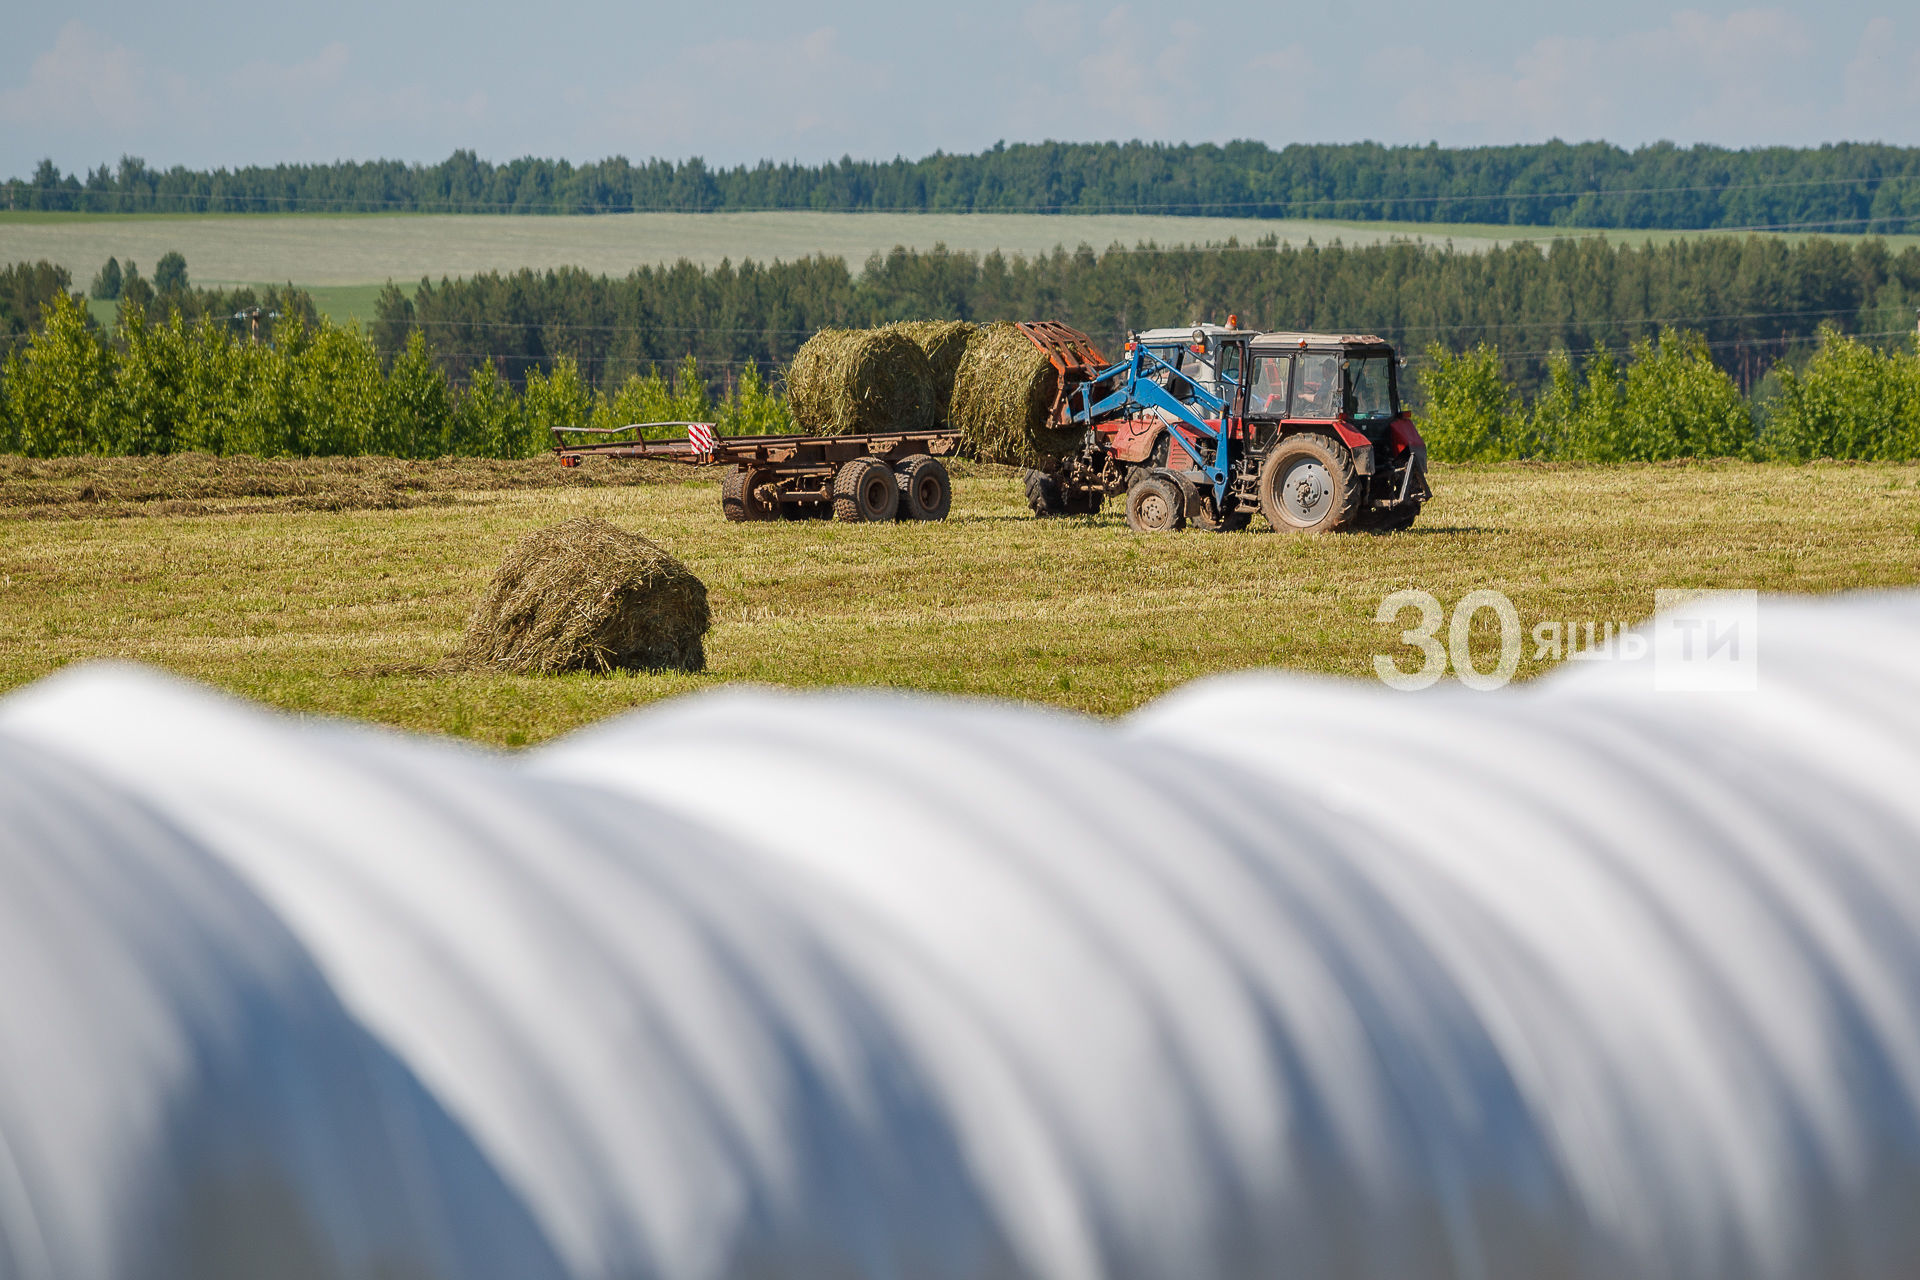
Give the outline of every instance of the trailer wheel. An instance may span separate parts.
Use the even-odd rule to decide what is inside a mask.
[[[1129,526],[1136,532],[1165,532],[1178,530],[1184,523],[1184,498],[1174,483],[1162,476],[1149,475],[1130,488],[1127,495],[1127,518]]]
[[[777,518],[777,508],[767,503],[758,491],[771,481],[768,472],[734,467],[721,478],[721,503],[724,517],[729,521],[740,522]]]
[[[889,522],[894,519],[900,500],[899,485],[891,467],[883,459],[870,455],[850,460],[839,469],[834,481],[833,502],[835,519],[845,522]]]
[[[928,454],[910,456],[895,468],[899,493],[898,518],[928,521],[944,520],[949,513],[952,495],[950,478],[944,465]]]
[[[1366,492],[1349,451],[1343,443],[1319,433],[1304,433],[1282,439],[1270,453],[1260,473],[1258,490],[1263,513],[1276,532],[1326,533],[1347,530],[1357,525]]]

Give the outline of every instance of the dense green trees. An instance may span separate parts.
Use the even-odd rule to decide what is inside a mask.
[[[214,318],[191,321],[176,307],[155,319],[136,304],[125,304],[112,334],[96,332],[80,302],[62,291],[47,305],[39,331],[7,356],[0,380],[0,451],[40,456],[83,454],[160,454],[195,450],[273,456],[381,454],[409,458],[455,456],[526,457],[549,448],[551,425],[622,425],[677,419],[717,421],[727,434],[792,430],[783,404],[752,370],[716,398],[689,360],[668,380],[655,371],[633,376],[611,393],[593,390],[564,356],[550,374],[534,370],[523,397],[487,362],[463,389],[452,386],[417,331],[386,366],[366,334],[322,321],[311,326],[296,312],[286,317],[272,341],[254,342]]]
[[[1819,351],[1803,370],[1781,369],[1779,391],[1768,414],[1767,446],[1780,456],[1797,459],[1831,457],[1870,459],[1902,459],[1920,456],[1920,360],[1895,352],[1876,350],[1829,327],[1823,334]]]
[[[156,292],[163,295],[185,293],[189,288],[186,259],[177,251],[169,251],[160,258],[154,269],[153,285]]]
[[[114,301],[120,297],[123,283],[123,273],[117,258],[110,256],[90,285],[89,293],[92,298],[105,301]]]
[[[1535,458],[1600,462],[1657,461],[1687,457],[1739,457],[1793,461],[1816,459],[1903,460],[1920,458],[1920,356],[1904,343],[1892,349],[1875,348],[1828,325],[1805,367],[1777,366],[1773,386],[1749,400],[1709,357],[1698,335],[1666,329],[1656,341],[1636,341],[1625,364],[1604,350],[1586,359],[1583,370],[1564,350],[1549,357],[1550,378],[1530,404],[1501,372],[1499,353],[1484,344],[1458,356],[1435,347],[1418,374],[1426,402],[1420,425],[1435,458],[1459,461]]]
[[[0,186],[7,208],[179,212],[390,211],[596,213],[653,210],[713,211],[754,209],[1125,212],[1602,227],[1695,228],[1807,227],[1892,232],[1920,228],[1920,148],[1859,144],[1741,150],[1660,143],[1630,151],[1604,143],[1449,148],[1374,144],[1268,146],[1246,141],[1223,145],[1004,143],[977,155],[935,154],[916,161],[760,164],[716,171],[699,160],[631,162],[621,157],[585,164],[527,158],[494,165],[464,150],[433,166],[387,161],[241,168],[233,171],[154,170],[137,157],[69,176],[45,160],[31,177]]]
[[[37,326],[46,304],[69,293],[72,282],[68,270],[42,259],[34,263],[22,262],[0,267],[0,356],[23,343],[30,330]]]

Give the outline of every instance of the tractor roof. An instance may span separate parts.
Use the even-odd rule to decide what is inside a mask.
[[[1164,345],[1188,342],[1197,329],[1210,336],[1230,334],[1246,335],[1248,331],[1217,324],[1197,322],[1186,326],[1158,328],[1141,331],[1134,335],[1136,341],[1148,345]]]
[[[1257,346],[1322,347],[1332,346],[1343,347],[1390,347],[1387,341],[1375,335],[1336,334],[1288,331],[1264,332],[1254,335],[1253,342]]]

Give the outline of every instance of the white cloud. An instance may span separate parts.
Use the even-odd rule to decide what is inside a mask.
[[[659,63],[634,85],[612,90],[601,99],[633,156],[678,156],[712,151],[716,143],[730,153],[746,146],[757,156],[822,155],[836,146],[863,156],[873,153],[897,123],[882,108],[896,88],[890,68],[868,64],[846,53],[838,29],[824,25],[795,38],[744,36],[704,43]],[[688,146],[687,139],[702,139],[702,145]]]
[[[108,39],[76,19],[62,26],[51,48],[33,58],[24,84],[0,92],[0,120],[12,125],[115,132],[139,128],[159,110],[183,106],[185,83],[177,76],[154,76],[136,51]]]
[[[335,41],[325,46],[309,58],[289,65],[266,61],[248,62],[228,78],[229,85],[235,92],[280,101],[337,91],[344,81],[350,60],[349,48],[344,42]]]

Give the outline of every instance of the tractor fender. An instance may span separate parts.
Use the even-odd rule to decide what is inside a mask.
[[[1357,456],[1371,449],[1371,441],[1362,433],[1354,429],[1342,421],[1335,420],[1333,425],[1340,440]]]
[[[1425,447],[1423,438],[1415,427],[1410,417],[1403,415],[1394,419],[1391,425],[1391,435],[1394,453],[1400,453],[1412,449],[1424,452]]]

